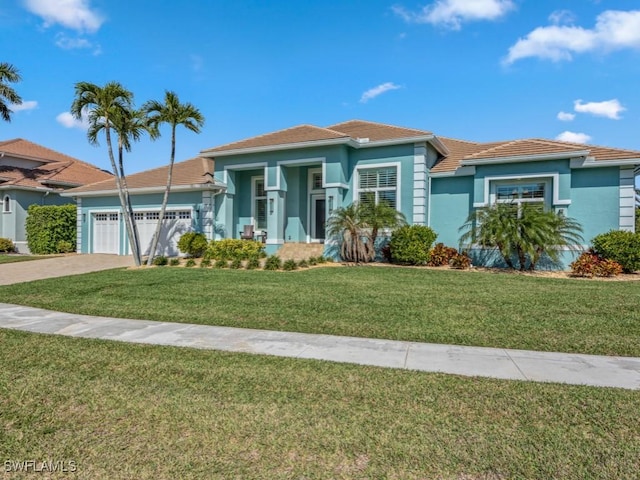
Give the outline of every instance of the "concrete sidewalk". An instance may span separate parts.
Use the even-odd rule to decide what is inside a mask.
[[[258,330],[88,316],[64,313],[0,303],[0,327],[32,332],[150,344],[188,347],[331,361],[383,367],[506,379],[551,382],[631,389],[640,389],[640,358],[616,357],[457,346],[335,336]]]

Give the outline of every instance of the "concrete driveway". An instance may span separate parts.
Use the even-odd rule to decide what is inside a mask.
[[[71,254],[62,256],[30,261],[0,264],[0,285],[6,285],[42,279],[60,277],[116,268],[134,266],[132,256],[123,256],[103,254]]]

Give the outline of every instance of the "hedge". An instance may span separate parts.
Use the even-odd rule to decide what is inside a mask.
[[[28,214],[25,226],[28,245],[30,252],[36,254],[48,254],[61,253],[60,249],[69,250],[69,245],[72,245],[71,251],[75,250],[77,229],[76,222],[76,206],[72,204],[59,206],[49,206],[31,205],[28,209]]]

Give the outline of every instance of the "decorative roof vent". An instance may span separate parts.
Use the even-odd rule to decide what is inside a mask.
[[[356,139],[358,143],[367,143],[371,140],[368,138],[358,138]]]

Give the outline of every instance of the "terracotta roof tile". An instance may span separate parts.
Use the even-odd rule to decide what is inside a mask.
[[[172,178],[172,186],[203,184],[213,184],[213,160],[199,157],[175,163]],[[126,177],[128,189],[132,189],[162,187],[166,185],[168,169],[168,165],[130,175]],[[101,191],[109,191],[116,190],[115,177],[111,179],[83,186],[68,191],[74,193],[81,193]]]
[[[4,185],[12,185],[26,187],[37,187],[48,186],[55,189],[61,183],[67,186],[80,185],[111,178],[111,174],[100,169],[95,166],[72,157],[23,139],[19,138],[0,142],[0,153],[8,157],[12,157],[40,162],[39,166],[29,169],[6,165],[1,166],[0,177],[9,178]]]
[[[372,141],[388,140],[392,139],[407,138],[419,136],[431,135],[432,132],[420,130],[401,127],[379,123],[356,120],[352,120],[329,126],[326,128],[341,132],[353,138],[368,138]]]

